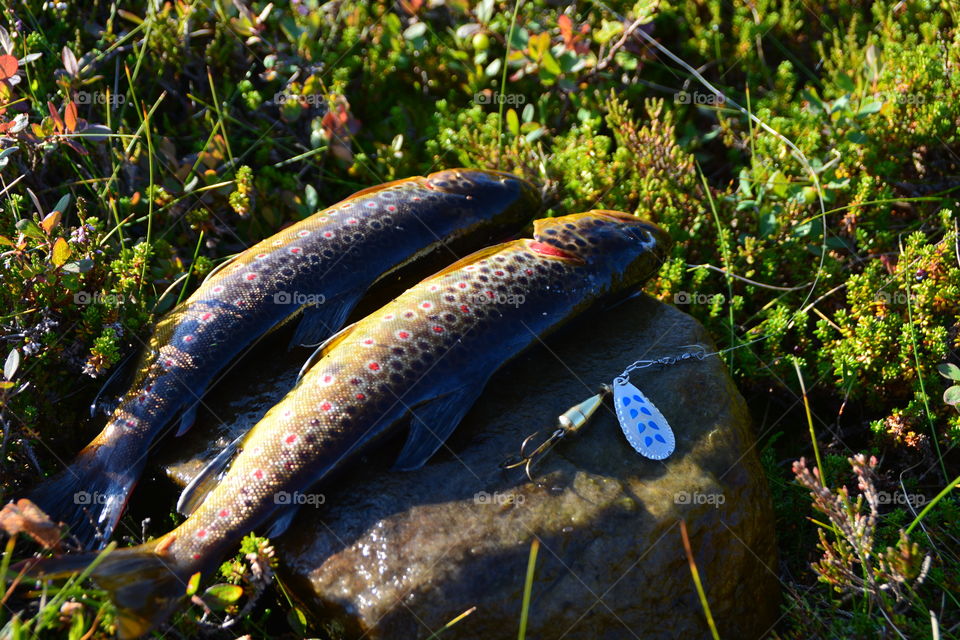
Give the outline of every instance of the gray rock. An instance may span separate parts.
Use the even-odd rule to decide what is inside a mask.
[[[694,318],[644,296],[581,320],[498,373],[447,447],[418,472],[392,473],[387,454],[375,455],[325,486],[314,488],[324,504],[304,506],[288,533],[276,541],[286,582],[321,623],[347,638],[425,638],[466,610],[477,609],[442,634],[444,638],[516,638],[531,540],[541,539],[532,594],[527,639],[710,637],[681,541],[679,521],[685,519],[701,580],[722,638],[756,638],[765,635],[778,615],[779,598],[771,503],[745,405],[718,357],[637,371],[630,378],[667,416],[677,435],[677,452],[663,463],[640,458],[626,443],[611,409],[604,407],[579,436],[555,448],[538,470],[543,487],[528,482],[520,470],[502,471],[498,463],[516,452],[523,438],[537,429],[551,430],[557,415],[589,396],[634,360],[679,353],[685,344],[713,345]],[[216,395],[210,399],[215,413],[231,428],[220,427],[221,445],[235,431],[249,426],[291,385],[290,370],[299,354],[289,354],[266,367],[258,365],[260,385],[246,390],[232,387],[226,404]],[[218,445],[207,430],[192,447],[178,446],[178,462],[167,465],[172,477],[188,478],[201,457],[210,457]]]

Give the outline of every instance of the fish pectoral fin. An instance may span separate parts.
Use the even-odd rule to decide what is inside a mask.
[[[296,379],[295,384],[299,384],[304,375],[336,344],[340,342],[350,334],[355,327],[357,323],[355,322],[332,335],[321,343],[304,363],[299,372]]]
[[[196,420],[197,412],[200,404],[200,400],[196,400],[185,410],[181,417],[178,429],[175,435],[178,437],[183,435],[192,428]],[[202,397],[204,393],[199,393],[198,396]]]
[[[207,463],[205,467],[188,483],[181,494],[176,507],[178,512],[185,516],[192,514],[203,501],[208,493],[217,485],[225,473],[246,434],[242,434],[225,447],[220,453]]]
[[[298,512],[300,505],[296,504],[282,507],[272,515],[266,526],[265,537],[272,539],[281,535],[287,530]]]
[[[410,432],[402,450],[393,466],[393,470],[408,471],[420,468],[430,459],[449,437],[472,406],[486,384],[484,380],[479,382],[462,387],[433,399],[413,409],[412,414]]]
[[[136,361],[135,356],[139,354],[137,349],[125,356],[101,387],[90,406],[90,413],[91,417],[95,416],[98,409],[110,402],[110,404],[116,404],[123,392],[119,384],[123,379],[128,377]],[[106,397],[112,398],[107,401]]]
[[[346,300],[340,299],[326,300],[321,304],[317,304],[304,308],[302,316],[290,344],[291,348],[298,346],[314,346],[321,343],[340,330],[358,300],[354,295]]]

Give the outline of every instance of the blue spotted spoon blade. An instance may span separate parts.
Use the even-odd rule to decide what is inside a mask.
[[[630,445],[643,456],[656,460],[663,460],[673,453],[675,446],[675,436],[667,420],[655,406],[642,392],[626,380],[623,384],[614,383],[614,398],[616,414],[622,429]]]

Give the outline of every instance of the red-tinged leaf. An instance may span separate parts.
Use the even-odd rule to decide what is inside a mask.
[[[0,55],[0,81],[8,79],[16,75],[19,67],[19,63],[16,57],[11,55]]]
[[[8,121],[6,122],[0,122],[0,134],[5,133],[16,123],[13,121]]]
[[[41,228],[49,235],[60,223],[62,212],[55,210],[44,217],[40,224]]]
[[[5,236],[0,236],[0,245],[4,245],[15,246],[15,243],[7,237]]]
[[[77,105],[72,101],[70,101],[65,108],[64,118],[67,132],[72,132],[76,131],[77,123]]]
[[[31,123],[31,129],[33,133],[36,137],[41,138],[45,137],[43,129],[40,125],[36,123]]]
[[[573,34],[572,21],[569,16],[565,14],[561,14],[558,18],[557,23],[565,44],[569,45]]]
[[[72,149],[81,155],[88,155],[88,152],[82,147],[72,140],[68,139],[64,139],[63,142]]]
[[[52,102],[48,101],[48,109],[51,118],[54,123],[56,131],[60,133],[64,131],[65,127],[64,123],[56,108]]]
[[[12,536],[18,533],[25,533],[46,549],[50,549],[59,547],[62,534],[60,527],[53,523],[47,515],[28,499],[19,499],[16,504],[12,503],[6,504],[0,512],[0,528]]]

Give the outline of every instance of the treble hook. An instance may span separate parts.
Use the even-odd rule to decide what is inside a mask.
[[[575,434],[587,423],[602,404],[605,398],[612,393],[611,385],[603,384],[597,394],[572,407],[558,417],[557,426],[551,434],[531,451],[527,452],[528,448],[540,433],[539,430],[526,437],[521,445],[518,457],[513,457],[500,465],[505,469],[511,469],[523,466],[528,479],[536,484],[532,474],[532,467],[564,438]]]

